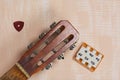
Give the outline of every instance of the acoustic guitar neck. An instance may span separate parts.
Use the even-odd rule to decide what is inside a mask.
[[[12,68],[1,77],[0,80],[27,80],[27,78],[25,74],[23,74],[23,72],[16,66],[18,65],[14,65]]]

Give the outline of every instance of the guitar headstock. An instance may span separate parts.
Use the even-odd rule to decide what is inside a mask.
[[[75,28],[71,25],[71,23],[66,20],[61,20],[61,21],[57,23],[53,23],[51,26],[51,28],[47,33],[43,33],[39,36],[39,40],[35,42],[30,44],[28,47],[28,51],[25,52],[25,53],[20,59],[17,64],[19,66],[23,68],[26,73],[30,76],[39,71],[42,71],[44,68],[49,69],[51,65],[51,64],[56,58],[60,59],[64,59],[64,57],[62,53],[64,53],[68,48],[73,49],[74,47],[74,45],[79,38],[79,34]]]

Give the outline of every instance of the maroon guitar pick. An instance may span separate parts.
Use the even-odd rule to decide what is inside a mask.
[[[19,32],[23,29],[24,26],[24,22],[20,21],[15,21],[13,24],[15,29]]]

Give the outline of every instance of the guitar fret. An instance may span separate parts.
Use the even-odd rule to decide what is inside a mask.
[[[16,65],[21,71],[21,73],[22,71],[24,75],[28,78],[30,78],[30,76],[22,67],[19,63],[16,63]]]

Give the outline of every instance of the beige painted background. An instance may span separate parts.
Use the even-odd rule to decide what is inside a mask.
[[[29,43],[36,39],[40,33],[48,29],[49,25],[54,21],[58,21],[64,19],[69,20],[75,27],[80,33],[80,39],[77,44],[77,47],[72,51],[67,51],[65,55],[65,60],[57,61],[54,63],[52,68],[48,71],[45,70],[36,74],[30,79],[28,80],[120,80],[120,0],[0,0],[0,76],[1,76],[14,65],[27,48],[26,47]],[[104,59],[95,72],[91,72],[86,69],[74,61],[73,62],[72,57],[82,41],[87,43],[95,48],[105,55]],[[17,20],[20,20],[25,22],[24,28],[21,32],[17,32],[14,28],[13,26],[13,22]]]

